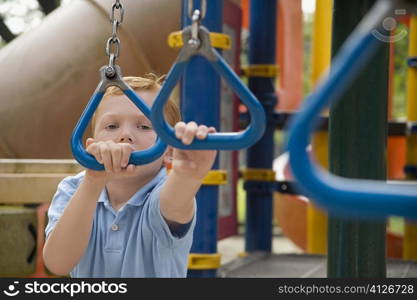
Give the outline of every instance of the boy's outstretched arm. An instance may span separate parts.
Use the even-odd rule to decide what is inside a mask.
[[[100,183],[93,181],[86,177],[81,183],[69,202],[64,212],[46,241],[43,251],[43,255],[44,261],[49,270],[58,275],[67,275],[79,261],[87,247],[91,232],[95,210],[97,205],[97,200],[106,183]]]
[[[169,221],[185,224],[191,221],[194,211],[194,198],[202,183],[202,181],[213,165],[217,152],[216,150],[184,150],[173,148],[173,156],[172,169],[160,193],[160,204],[161,214]],[[186,145],[191,144],[194,138],[202,140],[206,138],[208,133],[212,133],[216,132],[215,128],[202,125],[198,126],[194,121],[187,124],[183,122],[178,122],[175,127],[176,137],[182,141]]]
[[[87,152],[93,155],[100,163],[104,163],[106,172],[87,169],[84,178],[69,201],[62,215],[49,235],[44,247],[43,252],[44,261],[49,270],[58,275],[65,275],[69,273],[79,261],[87,248],[91,233],[98,199],[106,184],[112,178],[119,178],[132,176],[134,169],[134,165],[129,165],[123,169],[122,168],[128,160],[134,149],[131,145],[124,143],[114,143],[113,141],[99,142],[94,142],[93,139],[87,139]]]

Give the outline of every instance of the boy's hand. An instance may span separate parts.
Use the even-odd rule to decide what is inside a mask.
[[[133,176],[136,166],[128,163],[131,153],[136,150],[133,146],[127,143],[116,143],[112,141],[104,141],[96,142],[91,138],[86,139],[86,151],[95,157],[98,162],[104,165],[106,171],[97,171],[89,169],[86,170],[86,174],[91,178],[98,180],[106,181],[117,176],[119,178]]]
[[[216,150],[185,150],[174,148],[173,153],[172,171],[181,176],[202,180],[212,168],[217,152]],[[182,141],[186,145],[191,144],[195,137],[198,139],[203,140],[206,138],[208,133],[215,133],[216,129],[213,127],[208,128],[207,126],[203,125],[198,126],[195,122],[192,121],[187,124],[183,122],[179,122],[174,126],[176,137]]]

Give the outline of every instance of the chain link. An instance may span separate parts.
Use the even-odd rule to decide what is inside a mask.
[[[121,3],[120,4],[120,0],[116,0],[116,1],[112,6],[112,10],[110,16],[110,21],[113,23],[114,20],[117,20],[119,26],[123,21],[124,13],[124,9]],[[119,13],[118,18],[118,19],[115,18],[116,14],[117,11]]]
[[[112,25],[112,33],[111,37],[107,40],[106,45],[106,54],[109,58],[109,63],[107,69],[107,75],[110,77],[114,76],[115,72],[114,64],[115,66],[115,60],[119,57],[120,53],[121,44],[118,35],[118,27],[122,24],[124,16],[124,10],[123,6],[119,0],[115,0],[115,4],[114,2],[110,13],[110,22]]]

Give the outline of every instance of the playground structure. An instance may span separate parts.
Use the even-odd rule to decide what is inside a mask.
[[[258,142],[247,150],[247,169],[238,172],[237,152],[222,152],[212,172],[197,196],[199,211],[194,243],[189,265],[189,277],[236,276],[325,276],[324,256],[299,255],[278,257],[271,255],[273,196],[277,197],[279,220],[284,232],[310,254],[328,254],[328,277],[386,277],[385,240],[385,222],[330,219],[329,226],[336,228],[329,236],[331,248],[327,250],[327,222],[325,214],[308,202],[300,202],[300,196],[286,192],[272,170],[274,133],[277,128],[283,128],[288,118],[301,105],[301,1],[283,1],[241,1],[241,8],[232,1],[210,0],[203,23],[211,32],[228,34],[232,45],[231,51],[220,42],[226,62],[239,72],[241,13],[243,9],[243,24],[250,13],[249,67],[243,68],[250,89],[262,104],[266,112],[265,133]],[[49,160],[53,158],[70,158],[70,135],[75,123],[98,81],[98,68],[106,63],[103,53],[103,43],[108,35],[107,11],[113,1],[79,1],[51,15],[39,28],[23,36],[0,51],[0,60],[11,74],[1,82],[2,99],[14,99],[0,102],[1,122],[17,125],[3,132],[0,141],[0,153],[2,157],[15,159],[0,161],[2,189],[4,193],[1,202],[7,204],[26,204],[26,207],[1,206],[2,228],[13,228],[3,240],[13,240],[10,246],[22,250],[9,263],[2,276],[53,276],[44,269],[40,256],[46,209],[58,182],[66,175],[78,172],[82,168],[72,160]],[[141,74],[151,71],[166,73],[178,54],[167,47],[163,50],[168,35],[180,28],[181,1],[148,1],[146,7],[127,3],[125,20],[120,32],[123,46],[119,64],[123,69],[123,74]],[[238,132],[240,118],[242,130],[249,123],[247,114],[238,115],[238,103],[228,87],[220,84],[220,79],[205,59],[198,57],[185,69],[180,90],[183,117],[226,131]],[[331,53],[337,50],[359,21],[358,16],[342,16],[343,4],[364,15],[375,1],[362,0],[364,6],[358,7],[336,0],[317,0],[316,13],[323,24],[315,23],[314,46],[313,81],[317,82],[330,63]],[[216,244],[218,239],[236,234],[236,184],[239,174],[245,181],[245,189],[247,194],[245,248],[248,255],[227,266],[221,266]],[[379,99],[389,97],[381,82],[388,81],[389,55],[384,54],[373,64],[378,67],[377,78],[379,93],[374,100],[379,113],[376,127],[367,132],[373,148],[381,150],[377,167],[379,174],[347,174],[342,171],[342,175],[385,180],[384,134],[387,108]],[[415,226],[409,222],[402,242],[388,234],[388,256],[415,261],[417,256]],[[413,179],[414,135],[406,135],[405,124],[391,122],[389,132],[407,142],[407,179]],[[406,151],[399,151],[398,142],[390,140],[388,148],[391,177],[401,176]],[[312,140],[313,151],[322,165],[327,166],[327,128],[321,129]],[[411,261],[389,261],[388,276],[416,276],[417,268]],[[47,44],[60,38],[69,26],[75,26],[59,48],[48,48],[52,52],[45,56],[45,48]],[[414,84],[408,83],[409,120],[414,122],[413,96]],[[360,111],[350,108],[351,114],[337,119],[332,113],[328,122],[342,120],[349,123],[355,114],[360,115]],[[300,244],[300,232],[294,232],[296,225],[289,215],[305,225]],[[188,1],[184,1],[182,26],[190,25],[186,6]],[[355,257],[357,261],[370,260],[362,271],[354,265]],[[417,28],[413,17],[410,22],[410,41]],[[278,74],[276,60],[280,68],[280,88],[276,89],[274,84]],[[75,17],[101,26],[90,26],[73,21]],[[333,127],[328,131],[343,144],[343,140]],[[367,232],[370,246],[360,236],[360,231]],[[290,269],[303,264],[305,269],[298,273]],[[415,55],[416,46],[410,43],[410,56]],[[197,71],[213,80],[205,80],[195,75]],[[33,55],[29,57],[22,54],[29,46]],[[334,159],[331,171],[341,171]],[[335,25],[339,22],[349,24],[342,30]],[[23,73],[16,65],[17,57],[20,66],[28,66]],[[410,68],[410,83],[415,75],[415,68]],[[52,66],[50,72],[40,72],[46,65]],[[31,128],[30,134],[22,134],[22,128]],[[343,257],[341,247],[350,254],[349,258]],[[60,124],[60,135],[51,124]],[[344,238],[338,245],[334,240],[335,236]],[[364,129],[364,124],[357,124],[358,133]],[[279,266],[275,271],[266,266],[275,264]],[[205,103],[209,111],[201,110],[201,103]],[[24,158],[40,158],[48,160],[20,160]],[[13,84],[17,77],[22,82],[20,86]],[[36,122],[32,114],[43,115]],[[82,47],[74,41],[85,41]],[[333,159],[339,156],[333,148]],[[359,161],[362,154],[357,154],[354,159]],[[357,164],[353,159],[348,159],[352,165]],[[59,60],[59,64],[46,63]],[[365,84],[356,89],[366,89]],[[200,1],[193,1],[197,8]],[[157,11],[159,16],[150,18]],[[334,35],[331,39],[331,23]],[[291,179],[287,171],[286,181]],[[367,110],[365,114],[377,113]],[[12,236],[23,236],[19,240]],[[348,158],[340,157],[340,162]]]

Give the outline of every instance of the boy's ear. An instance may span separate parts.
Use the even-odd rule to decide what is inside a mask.
[[[173,148],[170,146],[168,146],[163,158],[163,162],[167,169],[170,169],[172,164],[173,156]]]

